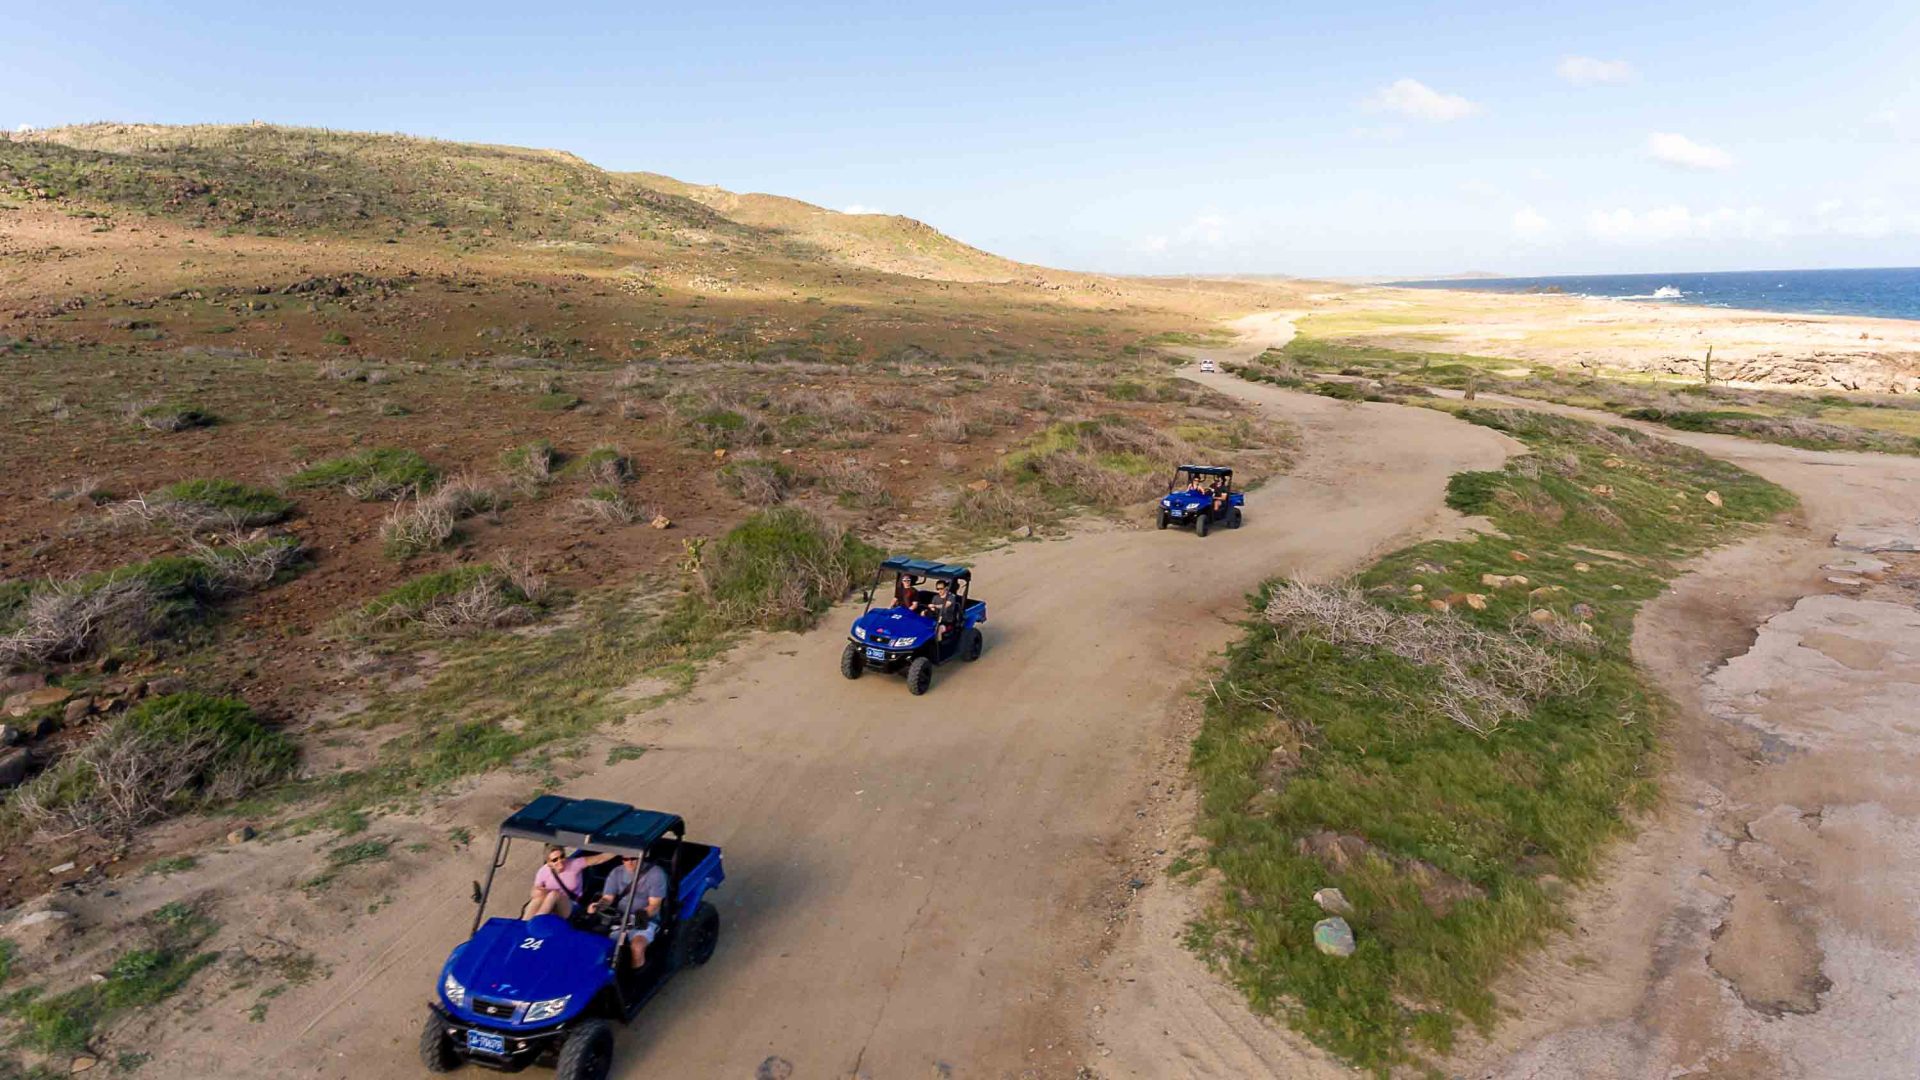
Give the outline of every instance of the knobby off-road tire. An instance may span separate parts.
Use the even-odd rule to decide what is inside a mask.
[[[1196,518],[1195,525],[1196,536],[1203,537],[1208,535],[1210,528],[1210,515],[1204,511]]]
[[[447,1033],[446,1022],[435,1012],[430,1009],[421,1033],[419,1047],[422,1064],[430,1073],[441,1074],[451,1072],[463,1063]]]
[[[972,662],[977,660],[983,651],[984,643],[982,632],[975,628],[966,631],[966,636],[962,643],[960,652],[962,660],[966,662]]]
[[[1238,529],[1242,526],[1243,515],[1241,509],[1235,508],[1231,514],[1229,523],[1231,528]]]
[[[681,926],[674,944],[673,959],[676,970],[703,965],[711,958],[716,948],[720,932],[720,919],[718,911],[708,902],[702,901]]]
[[[562,1045],[555,1068],[555,1080],[605,1080],[610,1069],[614,1037],[611,1025],[603,1020],[594,1019],[583,1021],[567,1035]]]
[[[910,693],[917,696],[926,693],[930,686],[933,673],[933,663],[926,657],[922,656],[911,660],[907,670],[906,677]]]
[[[843,651],[840,663],[840,671],[845,678],[850,680],[859,678],[863,672],[865,664],[864,654],[858,645],[849,643]]]
[[[1164,530],[1168,528],[1170,523],[1170,519],[1169,514],[1163,510],[1158,513],[1157,520],[1158,528]]]

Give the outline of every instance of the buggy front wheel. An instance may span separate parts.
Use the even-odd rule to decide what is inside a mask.
[[[1210,529],[1210,517],[1209,513],[1203,510],[1197,517],[1195,521],[1195,527],[1196,535],[1200,537],[1205,537],[1208,533]]]
[[[933,673],[933,662],[924,655],[912,660],[907,669],[906,676],[909,692],[916,696],[923,695],[929,689]]]
[[[431,1009],[421,1032],[419,1047],[422,1063],[429,1072],[439,1074],[451,1072],[462,1064],[462,1060],[456,1051],[448,1032],[447,1024],[438,1012]]]
[[[1162,530],[1167,529],[1170,523],[1169,514],[1163,510],[1157,514],[1157,527]]]
[[[843,651],[840,663],[840,672],[848,680],[858,679],[863,672],[865,665],[865,659],[861,647],[853,643],[849,643]]]
[[[555,1080],[605,1080],[610,1069],[613,1045],[613,1030],[605,1020],[591,1019],[583,1022],[568,1033],[561,1047],[555,1069]]]

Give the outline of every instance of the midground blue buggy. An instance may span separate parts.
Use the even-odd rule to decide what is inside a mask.
[[[537,1062],[553,1062],[556,1080],[604,1080],[613,1056],[612,1020],[629,1021],[676,972],[706,963],[716,948],[720,928],[718,912],[704,897],[725,880],[719,848],[684,840],[684,823],[680,817],[611,802],[545,795],[503,821],[485,886],[474,882],[474,900],[479,907],[470,939],[453,950],[440,973],[437,994],[421,1034],[420,1055],[429,1072],[445,1073],[467,1062],[513,1073]],[[529,919],[485,916],[487,898],[514,839],[649,860],[666,871],[669,883],[655,936],[638,971],[612,935],[634,929],[645,914],[607,909],[587,915],[587,897],[598,897],[613,861],[587,868],[572,919],[546,913]]]
[[[1206,537],[1213,523],[1220,522],[1231,528],[1240,528],[1243,516],[1244,494],[1233,489],[1231,468],[1187,464],[1178,467],[1158,510],[1158,528],[1165,529],[1172,525],[1192,525],[1197,536]]]
[[[934,668],[956,658],[969,663],[979,658],[985,643],[979,625],[987,619],[986,602],[970,597],[971,570],[966,567],[896,556],[882,562],[865,594],[866,610],[854,623],[841,658],[841,673],[848,679],[858,679],[867,669],[891,673],[904,671],[910,693],[921,696],[930,687]],[[925,580],[944,582],[958,601],[940,618],[922,612],[933,599],[932,593],[916,587]],[[888,574],[894,579],[893,605],[875,609],[872,601],[881,581]]]

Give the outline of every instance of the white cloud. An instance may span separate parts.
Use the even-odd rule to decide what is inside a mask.
[[[1219,249],[1226,245],[1229,220],[1216,213],[1204,213],[1196,216],[1172,233],[1152,235],[1141,240],[1137,246],[1142,252],[1159,253],[1174,249],[1195,250]]]
[[[1402,78],[1376,92],[1366,103],[1369,108],[1396,113],[1415,119],[1436,122],[1446,122],[1461,119],[1480,112],[1480,106],[1463,97],[1439,92],[1414,79]]]
[[[1815,206],[1813,226],[1815,231],[1862,239],[1881,239],[1898,234],[1909,235],[1920,234],[1920,214],[1907,211],[1882,199],[1871,198],[1855,201],[1836,199],[1824,200]]]
[[[1605,60],[1581,56],[1567,56],[1560,61],[1556,68],[1557,75],[1566,82],[1580,86],[1605,85],[1619,85],[1632,81],[1636,74],[1631,64],[1623,60]]]
[[[1512,231],[1517,238],[1524,240],[1537,240],[1546,238],[1552,231],[1552,225],[1550,221],[1531,206],[1524,206],[1514,212],[1511,223]]]
[[[1679,133],[1657,133],[1650,134],[1646,143],[1646,152],[1655,160],[1675,167],[1698,171],[1716,171],[1730,168],[1734,163],[1733,157],[1724,150],[1696,142]]]
[[[1602,243],[1625,245],[1657,244],[1683,240],[1720,239],[1752,239],[1784,236],[1793,230],[1788,222],[1758,207],[1722,207],[1697,212],[1685,206],[1677,204],[1640,211],[1629,208],[1593,211],[1588,217],[1588,233]]]
[[[861,204],[853,204],[843,208],[842,213],[852,215],[868,215],[883,214],[888,213],[881,209]]]
[[[1471,178],[1459,184],[1459,190],[1465,195],[1480,201],[1499,201],[1508,198],[1504,189],[1482,178]]]

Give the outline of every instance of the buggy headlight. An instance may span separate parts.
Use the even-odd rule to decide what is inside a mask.
[[[466,1002],[466,991],[463,985],[456,980],[452,975],[448,973],[443,980],[443,991],[448,1001],[457,1006],[464,1007]]]
[[[855,637],[861,640],[866,640],[868,635],[866,629],[862,627],[854,627],[854,633]]]
[[[890,644],[895,648],[911,648],[917,645],[920,640],[918,637],[896,637]]]
[[[523,1022],[530,1023],[551,1019],[561,1014],[570,1000],[571,995],[532,1003],[526,1011]]]

